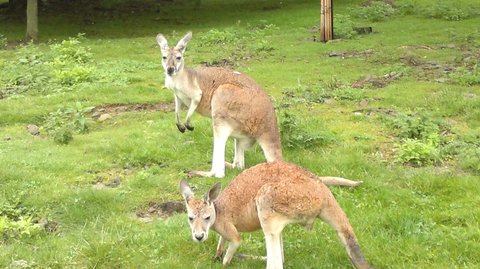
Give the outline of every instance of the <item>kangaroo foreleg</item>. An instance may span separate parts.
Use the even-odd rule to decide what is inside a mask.
[[[182,103],[180,99],[176,94],[174,99],[175,101],[175,117],[176,125],[178,129],[181,133],[184,133],[185,131],[185,127],[184,125],[180,123],[180,118],[179,114],[181,110]]]

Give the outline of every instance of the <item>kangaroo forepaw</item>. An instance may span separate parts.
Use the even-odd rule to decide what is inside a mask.
[[[188,131],[193,131],[194,129],[193,125],[192,127],[188,122],[187,124],[185,124],[186,129],[190,130]]]
[[[186,129],[184,125],[177,123],[176,125],[178,129],[181,133],[184,133]]]

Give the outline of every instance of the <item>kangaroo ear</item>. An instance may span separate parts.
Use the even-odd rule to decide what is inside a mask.
[[[181,180],[179,184],[180,192],[187,203],[192,197],[193,199],[194,195],[194,194],[186,180]]]
[[[168,50],[168,43],[166,39],[163,34],[159,33],[156,37],[157,42],[160,47],[162,51],[167,50]]]
[[[211,187],[209,191],[205,194],[204,198],[204,202],[210,205],[217,199],[220,193],[221,189],[221,185],[220,183],[216,183],[215,185]]]
[[[191,40],[192,36],[192,32],[189,32],[177,43],[176,48],[179,50],[183,53],[185,50],[188,42]]]

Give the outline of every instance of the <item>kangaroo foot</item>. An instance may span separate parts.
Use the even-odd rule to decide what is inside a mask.
[[[191,125],[189,124],[191,123],[186,123],[185,125],[186,129],[190,130],[188,131],[193,131],[194,129],[195,128]]]
[[[176,124],[176,125],[178,129],[181,133],[184,133],[186,129],[185,126],[179,123]]]

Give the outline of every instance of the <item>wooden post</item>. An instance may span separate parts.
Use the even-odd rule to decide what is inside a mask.
[[[321,6],[320,27],[320,39],[322,42],[326,42],[333,39],[333,27],[332,0],[321,0]]]

